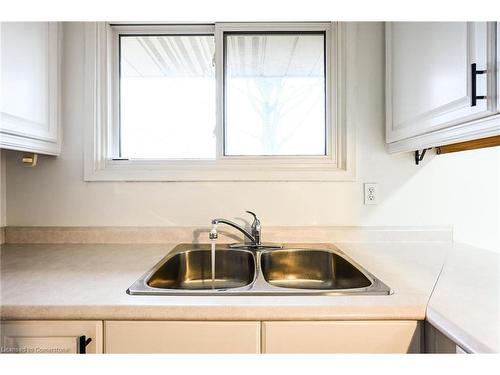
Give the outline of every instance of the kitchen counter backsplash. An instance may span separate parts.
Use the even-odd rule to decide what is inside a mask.
[[[207,243],[210,227],[206,227],[5,227],[0,233],[2,243],[20,244],[37,243],[43,244],[58,243],[104,243],[124,244],[139,243],[151,244],[188,242],[191,243]],[[263,228],[263,240],[271,242],[376,242],[428,242],[448,242],[453,240],[452,227],[372,227],[328,226],[271,226]],[[241,234],[229,227],[219,227],[219,243],[228,243],[241,241]]]

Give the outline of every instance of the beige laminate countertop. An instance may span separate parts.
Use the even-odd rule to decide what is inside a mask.
[[[427,313],[427,320],[467,351],[484,353],[491,352],[500,353],[500,254],[467,245],[455,243],[452,251],[449,252],[437,284],[429,302]]]
[[[3,245],[1,251],[0,305],[2,319],[87,319],[110,320],[321,320],[348,319],[402,319],[425,320],[427,304],[447,254],[453,245],[449,242],[381,242],[377,243],[336,243],[337,247],[392,288],[395,294],[388,296],[375,295],[371,296],[133,296],[126,294],[126,289],[138,278],[169,252],[176,244],[155,245],[65,244]]]

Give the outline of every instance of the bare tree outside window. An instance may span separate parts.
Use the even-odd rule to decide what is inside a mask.
[[[223,139],[217,139],[215,73],[214,59],[216,42],[214,35],[120,35],[120,156],[133,159],[216,159],[217,142],[222,142],[224,156],[327,156],[325,52],[325,32],[299,32],[267,32],[225,33],[223,39],[224,57],[223,61],[224,89]]]
[[[225,63],[226,85],[226,134],[225,155],[326,155],[326,149],[324,33],[297,33],[281,34],[228,34],[225,38],[226,48]]]

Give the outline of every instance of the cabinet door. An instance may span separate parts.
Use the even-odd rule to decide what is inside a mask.
[[[105,353],[260,353],[260,322],[216,322],[202,321],[198,322],[192,321],[105,321]]]
[[[416,321],[331,321],[297,322],[263,322],[263,345],[262,352],[267,353],[421,353],[421,335],[420,324]]]
[[[437,329],[433,327],[429,322],[425,322],[425,353],[442,354],[447,354],[456,353],[457,346],[454,342],[444,335]]]
[[[1,96],[0,107],[1,116],[0,127],[0,147],[17,150],[51,154],[58,154],[60,150],[60,139],[58,122],[59,112],[59,24],[52,22],[2,22],[0,26],[1,42]]]
[[[428,322],[425,322],[425,353],[440,354],[467,354],[467,352],[453,341],[442,333]]]
[[[389,143],[417,136],[495,114],[497,110],[496,93],[496,24],[484,22],[397,22],[386,24],[386,139]],[[471,64],[477,64],[477,70],[487,70],[487,74],[476,75],[477,95],[486,95],[486,100],[477,100],[476,104],[472,106],[472,81]]]
[[[1,345],[3,353],[53,354],[97,353],[102,353],[102,321],[3,321],[0,323],[1,333]],[[84,344],[89,339],[88,344]]]

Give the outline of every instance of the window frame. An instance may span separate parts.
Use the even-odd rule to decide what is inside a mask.
[[[130,159],[121,156],[121,136],[120,109],[121,57],[120,38],[126,35],[131,36],[146,35],[157,36],[161,35],[170,36],[180,35],[185,36],[190,36],[209,35],[214,36],[214,45],[215,43],[215,26],[210,24],[204,25],[195,24],[191,25],[135,25],[111,24],[110,32],[111,34],[111,51],[110,68],[112,76],[112,84],[114,85],[112,99],[112,105],[113,117],[110,135],[111,142],[109,146],[111,151],[110,158],[115,161],[134,160],[151,161],[155,160],[179,162],[182,163],[186,161],[198,160],[203,161],[211,159]]]
[[[345,33],[341,24],[330,22],[315,22],[243,23],[237,22],[206,24],[116,24],[99,22],[87,24],[85,34],[86,122],[84,179],[88,181],[308,181],[353,180],[354,170],[351,136],[347,132],[345,109]],[[273,32],[325,32],[326,114],[326,155],[308,155],[302,156],[288,155],[258,156],[224,155],[224,116],[225,106],[224,85],[224,33]],[[116,157],[119,143],[119,57],[118,42],[120,34],[151,34],[186,35],[213,34],[215,39],[216,141],[216,159],[173,159],[169,160],[125,159]]]

